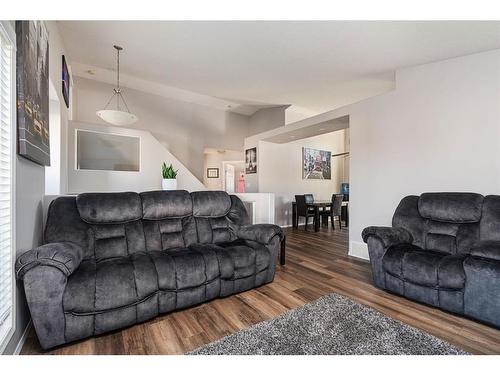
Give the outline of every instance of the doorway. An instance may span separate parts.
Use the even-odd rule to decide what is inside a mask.
[[[245,193],[245,165],[244,161],[222,161],[223,177],[223,186],[224,190],[228,193]]]

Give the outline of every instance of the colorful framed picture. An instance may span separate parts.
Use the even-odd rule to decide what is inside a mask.
[[[331,151],[318,150],[309,148],[303,148],[303,179],[322,179],[331,180]]]
[[[207,178],[219,178],[219,168],[207,168]]]
[[[65,57],[66,56],[62,55],[62,92],[65,103],[67,108],[69,108],[70,90],[70,77]]]
[[[245,152],[245,172],[246,174],[250,174],[257,173],[257,150],[255,146],[254,148],[248,149]]]

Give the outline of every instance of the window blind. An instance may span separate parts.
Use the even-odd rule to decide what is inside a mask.
[[[13,268],[12,210],[12,145],[11,138],[13,135],[12,117],[13,85],[12,73],[13,65],[13,50],[12,45],[8,39],[3,35],[3,31],[0,27],[0,347],[13,326],[12,310],[13,280],[12,282]]]

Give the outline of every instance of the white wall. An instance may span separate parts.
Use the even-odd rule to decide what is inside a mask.
[[[45,166],[45,194],[61,194],[61,144],[62,146],[61,137],[60,103],[56,100],[49,100],[49,126],[51,158],[50,166]]]
[[[285,111],[290,106],[280,106],[274,107],[261,109],[257,111],[250,117],[249,122],[249,130],[248,135],[252,135],[261,133],[284,125],[285,123]]]
[[[401,198],[410,194],[420,194],[427,191],[470,191],[485,194],[500,194],[500,49],[403,69],[396,72],[396,87],[393,91],[247,138],[245,142],[245,149],[260,144],[262,139],[315,125],[349,115],[350,139],[349,177],[350,181],[349,225],[350,255],[368,258],[366,245],[361,242],[361,231],[368,225],[390,225],[393,213]],[[251,185],[259,191],[272,191],[261,186],[263,178],[256,179]],[[259,169],[265,168],[262,152],[258,152]],[[287,160],[275,168],[287,168]],[[276,207],[280,201],[277,196]]]
[[[351,162],[350,167],[350,238],[353,253],[367,257],[367,252],[360,247],[362,228],[371,225],[389,225],[395,208],[403,196],[431,191],[470,191],[485,194],[500,194],[500,49],[397,71],[395,91],[353,105],[342,110],[350,115]]]
[[[236,193],[235,195],[239,197],[243,202],[248,202],[253,204],[253,214],[251,218],[250,218],[253,224],[275,224],[275,197],[273,193]]]
[[[307,180],[302,178],[302,148],[306,147],[330,151],[334,154],[344,152],[345,129],[338,131],[282,144],[260,141],[258,148],[259,163],[258,167],[259,179],[259,192],[272,192],[275,196],[275,224],[283,226],[288,226],[292,224],[292,217],[291,204],[296,194],[312,193],[317,200],[330,200],[332,194],[339,192],[343,174],[342,161],[338,158],[332,159],[332,180]]]
[[[76,193],[94,191],[110,192],[115,191],[138,191],[161,190],[161,166],[164,161],[168,164],[172,163],[174,169],[180,169],[177,177],[179,189],[184,189],[189,191],[206,190],[203,184],[176,158],[154,137],[149,132],[133,129],[116,127],[107,125],[91,124],[74,121],[70,121],[68,131],[68,193]],[[75,129],[80,129],[115,134],[140,137],[141,146],[140,167],[140,172],[81,170],[75,168],[76,164]]]
[[[130,128],[145,130],[150,132],[202,182],[204,174],[204,149],[211,148],[238,150],[243,150],[243,141],[248,132],[249,126],[249,120],[247,116],[215,109],[205,106],[167,98],[131,89],[125,88],[123,92],[130,110],[139,117],[139,121]],[[77,77],[75,81],[74,90],[74,119],[81,122],[101,124],[106,124],[96,116],[95,112],[104,107],[112,93],[113,86],[108,84]]]
[[[16,250],[17,255],[40,245],[42,241],[42,201],[45,191],[45,168],[17,155],[16,170]],[[61,83],[61,63],[64,47],[55,22],[46,22],[49,34],[49,75],[51,82]],[[22,284],[18,282],[16,293],[16,330],[5,350],[5,353],[13,353],[26,328],[30,318],[23,291]],[[59,109],[62,132],[67,125],[68,111],[64,104],[60,86],[57,86],[60,105]]]

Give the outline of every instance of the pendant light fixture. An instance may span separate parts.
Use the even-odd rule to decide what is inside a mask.
[[[96,112],[97,116],[99,116],[102,120],[113,125],[122,126],[130,125],[134,123],[138,120],[138,117],[130,112],[121,92],[120,85],[120,53],[123,49],[121,46],[113,45],[117,52],[117,86],[112,90],[114,91],[112,96],[109,100],[104,109]],[[111,102],[116,100],[116,109],[107,109]],[[122,110],[122,106],[121,104],[122,102],[126,111]]]

